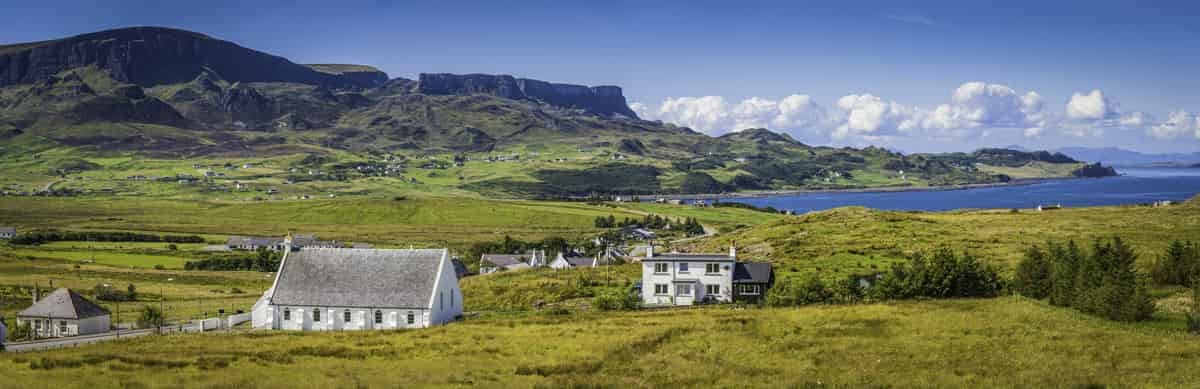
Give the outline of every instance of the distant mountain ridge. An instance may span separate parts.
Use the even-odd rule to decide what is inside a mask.
[[[1160,154],[1144,153],[1113,147],[1098,148],[1076,147],[1068,147],[1054,150],[1070,156],[1078,160],[1101,163],[1106,165],[1119,166],[1180,165],[1192,165],[1200,163],[1200,152],[1188,154],[1184,153],[1176,153]]]
[[[431,95],[447,95],[481,93],[515,100],[528,99],[540,101],[559,107],[583,109],[588,112],[603,115],[617,114],[636,119],[637,115],[629,107],[620,87],[614,86],[589,86],[554,83],[524,78],[515,78],[509,75],[470,74],[462,75],[442,73],[438,74],[421,73],[418,82],[418,92]]]

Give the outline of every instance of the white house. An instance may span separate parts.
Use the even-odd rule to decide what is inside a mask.
[[[5,345],[7,338],[7,330],[4,319],[3,317],[0,317],[0,351],[5,351]]]
[[[527,254],[482,254],[480,262],[480,274],[490,274],[502,270],[508,271],[525,269],[537,267],[544,267],[548,265],[545,252],[544,250],[532,250]]]
[[[255,305],[252,311],[252,327],[261,329],[306,330],[317,331],[422,328],[454,321],[462,315],[463,298],[451,259],[446,249],[407,249],[300,248],[294,250],[285,244],[284,255],[273,285]]]
[[[77,293],[65,288],[60,288],[40,299],[35,290],[33,305],[17,314],[17,325],[29,325],[35,337],[42,338],[62,337],[93,334],[106,332],[110,330],[110,312],[102,307],[86,299]]]
[[[598,267],[599,263],[598,258],[594,257],[578,256],[567,256],[560,252],[556,257],[548,266],[553,269],[563,269],[589,267]]]
[[[642,261],[642,300],[645,305],[690,305],[700,302],[731,302],[733,298],[733,275],[737,264],[736,249],[731,246],[728,254],[711,254],[655,253],[652,246],[647,249],[647,254]]]
[[[10,239],[16,237],[16,230],[14,227],[4,226],[0,226],[0,239]]]

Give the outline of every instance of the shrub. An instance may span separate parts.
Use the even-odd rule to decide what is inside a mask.
[[[138,322],[139,327],[144,328],[157,327],[162,325],[165,323],[165,319],[161,311],[157,308],[150,305],[145,305],[139,317]]]
[[[606,291],[599,294],[592,299],[592,306],[603,311],[634,310],[640,307],[640,299],[636,295],[629,293],[624,293],[620,291]]]
[[[927,297],[932,298],[973,297],[994,297],[1003,289],[1004,285],[996,270],[968,254],[957,255],[951,250],[944,248],[929,256],[921,254],[906,264],[896,264],[889,273],[885,273],[872,290],[872,296],[879,299],[897,299]]]
[[[1052,305],[1074,308],[1085,313],[1119,321],[1139,321],[1149,319],[1153,314],[1155,306],[1146,289],[1145,282],[1135,267],[1136,253],[1118,236],[1107,242],[1096,240],[1090,253],[1083,252],[1071,241],[1065,247],[1049,242],[1045,251],[1035,246],[1018,267],[1017,284],[1018,292],[1030,297],[1048,296]],[[1044,252],[1040,259],[1036,252]]]
[[[1155,283],[1166,285],[1191,285],[1197,281],[1195,276],[1200,270],[1200,246],[1189,242],[1183,242],[1176,240],[1168,248],[1166,252],[1151,265],[1150,274]]]

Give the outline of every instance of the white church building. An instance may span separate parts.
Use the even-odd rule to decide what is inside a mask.
[[[322,331],[421,328],[447,323],[462,316],[463,298],[453,264],[447,249],[406,249],[301,248],[293,250],[286,245],[284,255],[272,286],[255,305],[252,311],[252,326],[257,329]]]

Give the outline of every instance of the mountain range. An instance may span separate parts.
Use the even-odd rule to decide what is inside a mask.
[[[872,147],[866,149],[815,147],[764,129],[749,129],[714,138],[673,124],[642,120],[629,108],[620,87],[571,85],[505,75],[425,73],[415,79],[393,78],[372,66],[348,64],[302,64],[195,32],[159,27],[134,27],[85,34],[61,39],[0,46],[0,140],[6,147],[0,153],[0,162],[34,152],[65,149],[78,156],[128,155],[178,159],[320,154],[334,164],[338,158],[367,160],[383,154],[435,155],[452,154],[478,158],[513,149],[571,150],[586,154],[562,166],[537,166],[514,176],[483,175],[479,180],[464,180],[462,187],[526,195],[573,195],[591,192],[654,193],[826,187],[859,187],[988,183],[1020,178],[1098,174],[1076,160],[1059,154],[990,149],[967,153],[907,155]]]
[[[1072,157],[1076,159],[1099,162],[1107,165],[1131,167],[1136,166],[1191,166],[1200,164],[1200,152],[1194,153],[1170,153],[1164,154],[1144,153],[1112,147],[1098,148],[1070,147],[1057,149],[1056,151]]]

